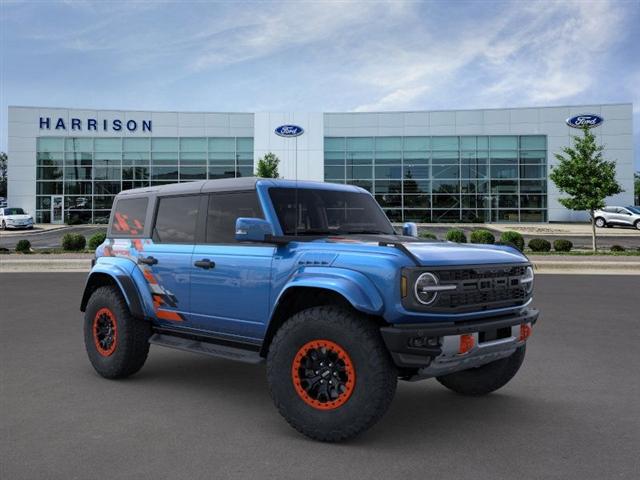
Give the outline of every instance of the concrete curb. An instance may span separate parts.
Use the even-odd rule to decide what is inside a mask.
[[[560,261],[532,259],[535,272],[541,274],[579,274],[640,275],[640,261],[591,261],[587,258],[580,260],[564,260]],[[30,258],[26,257],[9,259],[0,257],[0,273],[21,272],[29,273],[40,272],[88,272],[91,267],[91,258]]]

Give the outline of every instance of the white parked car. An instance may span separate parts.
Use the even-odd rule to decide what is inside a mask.
[[[6,207],[4,208],[0,208],[0,227],[3,231],[8,228],[25,228],[29,229],[33,228],[34,222],[33,217],[25,212],[22,208],[12,208]]]
[[[634,227],[640,230],[640,207],[632,206],[623,207],[613,206],[608,206],[594,212],[595,223],[597,227],[627,226]]]

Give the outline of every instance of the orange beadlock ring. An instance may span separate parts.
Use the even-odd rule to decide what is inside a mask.
[[[116,348],[118,339],[117,330],[117,325],[115,316],[109,308],[104,307],[99,310],[94,317],[92,325],[92,329],[94,344],[99,354],[105,357],[112,355]],[[110,332],[105,342],[105,328],[109,328]],[[104,335],[102,339],[99,336],[100,334]],[[104,346],[102,342],[106,343]]]
[[[356,378],[355,371],[352,360],[344,349],[339,345],[334,342],[327,340],[322,339],[311,341],[302,346],[294,357],[291,374],[294,387],[299,396],[307,405],[320,410],[332,410],[340,407],[346,403],[351,396],[354,390]],[[312,397],[302,384],[304,380],[301,376],[301,370],[305,369],[302,364],[303,361],[312,350],[317,350],[322,351],[322,349],[336,357],[340,367],[341,383],[345,389],[333,400],[322,400]],[[332,370],[327,367],[327,377],[333,379],[331,375]]]

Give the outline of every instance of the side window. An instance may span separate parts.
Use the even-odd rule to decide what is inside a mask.
[[[212,194],[209,197],[206,233],[206,243],[214,244],[219,243],[236,243],[235,236],[235,223],[237,218],[244,217],[263,218],[263,214],[259,204],[256,191],[245,192]]]
[[[187,195],[189,196],[167,197],[160,197],[156,216],[156,220],[153,232],[153,241],[160,243],[195,243],[196,224],[200,199],[199,195]]]
[[[128,199],[124,198],[117,201],[115,206],[112,226],[110,235],[128,237],[139,236],[143,234],[148,202],[148,198],[136,198]]]

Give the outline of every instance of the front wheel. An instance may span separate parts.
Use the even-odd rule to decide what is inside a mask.
[[[596,218],[595,223],[595,224],[598,228],[602,228],[606,226],[606,223],[604,219],[599,217],[600,218]]]
[[[464,395],[475,396],[485,395],[499,389],[508,383],[515,375],[524,361],[526,346],[522,345],[513,354],[506,358],[501,359],[482,366],[438,377],[437,380],[443,385],[453,391]]]
[[[0,225],[1,230],[6,230],[6,225],[5,221],[2,221],[1,226]]]
[[[125,301],[120,292],[117,288],[108,286],[96,289],[91,296],[86,307],[84,323],[84,333],[85,347],[90,361],[95,370],[103,377],[113,379],[127,377],[137,372],[145,363],[149,349],[148,341],[151,334],[151,327],[149,323],[132,317]]]
[[[636,229],[640,230],[640,220],[637,220],[634,224],[634,225]]]
[[[350,310],[336,306],[320,306],[307,309],[296,314],[282,326],[271,343],[267,359],[267,377],[272,398],[281,415],[299,432],[316,440],[332,442],[349,439],[373,426],[386,412],[394,396],[397,383],[397,371],[384,345],[378,329],[370,320]]]

